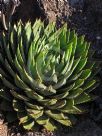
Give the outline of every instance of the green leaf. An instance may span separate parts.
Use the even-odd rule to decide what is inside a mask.
[[[71,84],[62,89],[57,90],[61,93],[64,92],[68,92],[74,88],[75,84],[74,82],[73,84]]]
[[[87,58],[83,59],[81,59],[77,66],[75,70],[75,73],[77,73],[81,71],[85,66],[87,62]]]
[[[33,129],[31,128],[33,128],[35,123],[33,119],[28,120],[27,122],[23,123],[23,125],[24,129],[31,130]]]
[[[20,78],[17,74],[15,77],[15,82],[18,87],[22,89],[23,89],[27,96],[31,98],[31,99],[35,99],[39,100],[43,99],[43,97],[35,92],[33,91],[35,90],[30,89]]]
[[[31,119],[27,114],[25,110],[24,112],[17,112],[17,116],[20,121],[20,125],[22,123],[26,123],[27,121]]]
[[[46,113],[46,114],[57,121],[63,124],[63,125],[70,126],[71,124],[71,123],[67,116],[66,117],[63,113],[57,112],[52,112],[49,110],[44,112]]]
[[[87,69],[83,71],[80,77],[80,78],[85,80],[90,77],[91,73],[91,70],[89,69]]]
[[[41,106],[39,106],[26,101],[25,102],[25,103],[28,107],[33,109],[36,110],[42,110],[44,108]]]
[[[11,89],[15,89],[16,91],[17,87],[15,86],[5,78],[3,77],[1,77],[2,80],[4,85],[9,88]]]
[[[47,122],[48,123],[43,126],[49,131],[53,131],[57,129],[57,128],[53,121],[51,120],[50,120]]]
[[[66,92],[53,96],[53,98],[56,98],[58,100],[66,98],[69,94],[68,89]]]
[[[17,41],[17,31],[15,27],[16,27],[14,24],[14,30],[12,27],[10,31],[12,32],[10,33],[9,34],[10,37],[9,38],[10,44],[11,42],[10,47],[11,47],[13,56],[14,56],[16,52],[17,44],[16,45]]]
[[[75,105],[81,104],[84,103],[91,101],[91,97],[86,93],[84,93],[80,95],[76,98],[74,100]]]
[[[79,63],[81,58],[78,59],[74,60],[73,60],[72,64],[70,65],[72,65],[70,70],[67,70],[66,74],[65,75],[65,76],[68,81],[68,77],[69,79],[70,77],[73,73]]]
[[[74,106],[74,100],[73,99],[69,99],[69,101],[68,99],[66,105],[60,110],[64,113],[73,114],[81,114],[82,112],[82,110]]]
[[[71,63],[66,73],[65,72],[65,76],[63,76],[61,80],[56,84],[53,86],[54,89],[58,89],[62,87],[62,86],[66,84],[66,81],[70,75],[70,70],[72,67],[74,60],[74,56],[71,61]]]
[[[22,50],[20,48],[21,45],[18,45],[18,47],[17,47],[17,59],[18,59],[20,65],[23,67],[25,65],[25,57],[24,58],[23,47],[22,47]],[[21,43],[22,44],[22,43]],[[21,53],[22,52],[22,53]],[[23,54],[22,53],[23,53]]]
[[[65,106],[66,104],[66,100],[61,100],[57,102],[56,103],[56,104],[49,106],[51,107],[47,106],[51,109],[59,109]]]
[[[84,42],[84,36],[81,36],[78,40],[77,45],[76,54],[77,56],[82,55],[83,52],[86,51],[86,44],[88,43]]]
[[[84,79],[79,79],[77,80],[76,80],[74,89],[78,89],[80,87],[84,84]]]
[[[51,22],[53,23],[48,24],[44,31],[45,35],[48,37],[49,37],[56,31],[55,22]]]
[[[80,72],[76,74],[73,73],[70,77],[68,81],[69,81],[69,83],[73,81],[79,80],[78,79],[81,75],[83,71]]]
[[[28,115],[32,118],[34,118],[34,120],[35,120],[43,115],[43,111],[35,110],[33,110],[29,109],[31,110],[27,109],[27,111]]]
[[[40,100],[41,103],[46,106],[50,106],[56,104],[57,100],[56,98],[54,99],[48,99]]]
[[[15,75],[15,73],[7,60],[5,58],[5,65],[7,70],[11,75],[13,78]]]
[[[77,97],[82,93],[83,93],[84,90],[80,88],[77,88],[79,89],[71,90],[67,98],[72,99],[76,98]]]
[[[25,28],[26,32],[27,40],[30,41],[32,31],[31,27],[31,23],[29,21],[27,24],[26,22]]]
[[[77,48],[77,34],[72,41],[72,46],[73,44],[72,48],[73,46],[72,51],[72,56],[74,56]]]
[[[76,36],[75,31],[75,30],[71,31],[70,34],[69,41],[74,40],[72,39]]]
[[[29,101],[29,98],[16,92],[17,91],[10,90],[11,94],[16,98],[20,100],[27,101]]]
[[[48,123],[49,121],[49,120],[48,116],[42,115],[42,116],[36,119],[36,122],[40,125],[44,125]]]
[[[88,81],[84,84],[83,89],[84,90],[90,89],[94,84],[95,86],[96,80],[93,79],[93,80]]]

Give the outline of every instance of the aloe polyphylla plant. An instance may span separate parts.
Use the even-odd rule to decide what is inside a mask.
[[[17,112],[17,117],[24,128],[30,130],[37,126],[42,126],[48,130],[54,131],[57,127],[56,122],[60,123],[66,126],[71,126],[73,123],[72,118],[74,114],[80,114],[85,111],[79,106],[84,103],[88,102],[94,98],[89,94],[96,86],[96,81],[94,78],[94,69],[96,68],[96,64],[93,60],[90,54],[89,48],[90,44],[84,40],[84,36],[78,37],[75,31],[70,31],[67,27],[67,25],[65,25],[59,29],[56,30],[55,23],[51,23],[45,27],[43,22],[37,20],[33,26],[28,22],[25,26],[20,22],[9,29],[9,34],[3,33],[1,39],[1,45],[2,51],[0,54],[0,69],[1,79],[6,89],[0,92],[0,94],[3,98],[2,107],[10,107],[12,104],[12,109]]]

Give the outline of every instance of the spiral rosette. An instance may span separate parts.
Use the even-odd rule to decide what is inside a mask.
[[[84,36],[78,37],[75,31],[71,31],[68,29],[66,24],[61,28],[57,30],[55,24],[56,23],[51,23],[45,27],[43,22],[37,20],[32,27],[30,22],[24,25],[20,22],[9,29],[9,35],[3,33],[1,43],[3,53],[0,54],[0,70],[1,78],[3,83],[7,89],[3,91],[2,90],[0,94],[4,99],[4,104],[7,105],[7,104],[12,105],[12,109],[16,110],[17,117],[24,128],[30,130],[38,126],[42,126],[49,130],[53,131],[58,128],[55,122],[61,123],[66,126],[71,126],[73,123],[73,114],[81,114],[86,110],[82,108],[82,104],[88,102],[95,98],[89,94],[98,84],[94,77],[96,75],[96,71],[98,71],[96,62],[92,58],[92,54],[91,50],[89,51],[90,44],[84,40]]]

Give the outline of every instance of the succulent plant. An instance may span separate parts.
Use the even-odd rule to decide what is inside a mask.
[[[9,29],[9,34],[3,33],[1,39],[1,45],[2,51],[0,54],[0,71],[2,83],[4,84],[5,89],[1,90],[0,94],[4,100],[1,105],[2,108],[6,107],[6,110],[12,111],[13,109],[17,113],[17,117],[24,128],[29,130],[34,128],[37,126],[42,126],[48,130],[54,131],[57,127],[56,122],[60,123],[66,126],[70,126],[73,124],[73,120],[74,114],[80,114],[85,111],[82,104],[91,101],[94,97],[89,93],[98,85],[94,77],[95,76],[94,71],[96,71],[96,62],[92,58],[92,54],[89,50],[90,44],[84,40],[84,36],[78,37],[75,31],[71,31],[68,29],[66,24],[62,27],[60,29],[56,29],[55,23],[50,23],[45,27],[43,22],[37,20],[32,26],[30,22],[24,25],[20,22]],[[13,113],[12,115],[10,111],[10,113],[13,118]]]

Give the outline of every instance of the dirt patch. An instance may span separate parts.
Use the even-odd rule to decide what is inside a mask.
[[[68,3],[67,1],[66,3],[66,0],[59,1],[55,0],[38,0],[40,1],[34,0],[21,0],[21,5],[17,8],[16,12],[17,11],[13,16],[13,22],[15,22],[19,20],[20,19],[24,22],[28,21],[29,19],[33,24],[34,22],[37,18],[39,18],[47,22],[51,22],[56,21],[58,25],[60,24],[68,21],[69,17],[72,13],[72,12]]]
[[[79,123],[75,126],[72,128],[68,128],[70,129],[66,128],[65,131],[63,128],[62,131],[58,131],[56,134],[56,136],[102,136],[102,130],[91,120],[87,118],[85,118],[81,120],[80,119],[81,123]]]
[[[80,2],[73,6],[74,10],[73,9],[73,14],[70,19],[70,25],[71,27],[76,29],[76,31],[80,34],[84,34],[88,40],[92,42],[92,44],[95,48],[100,50],[101,49],[102,49],[101,45],[102,43],[102,1],[100,0],[87,0],[82,4],[80,4]]]

